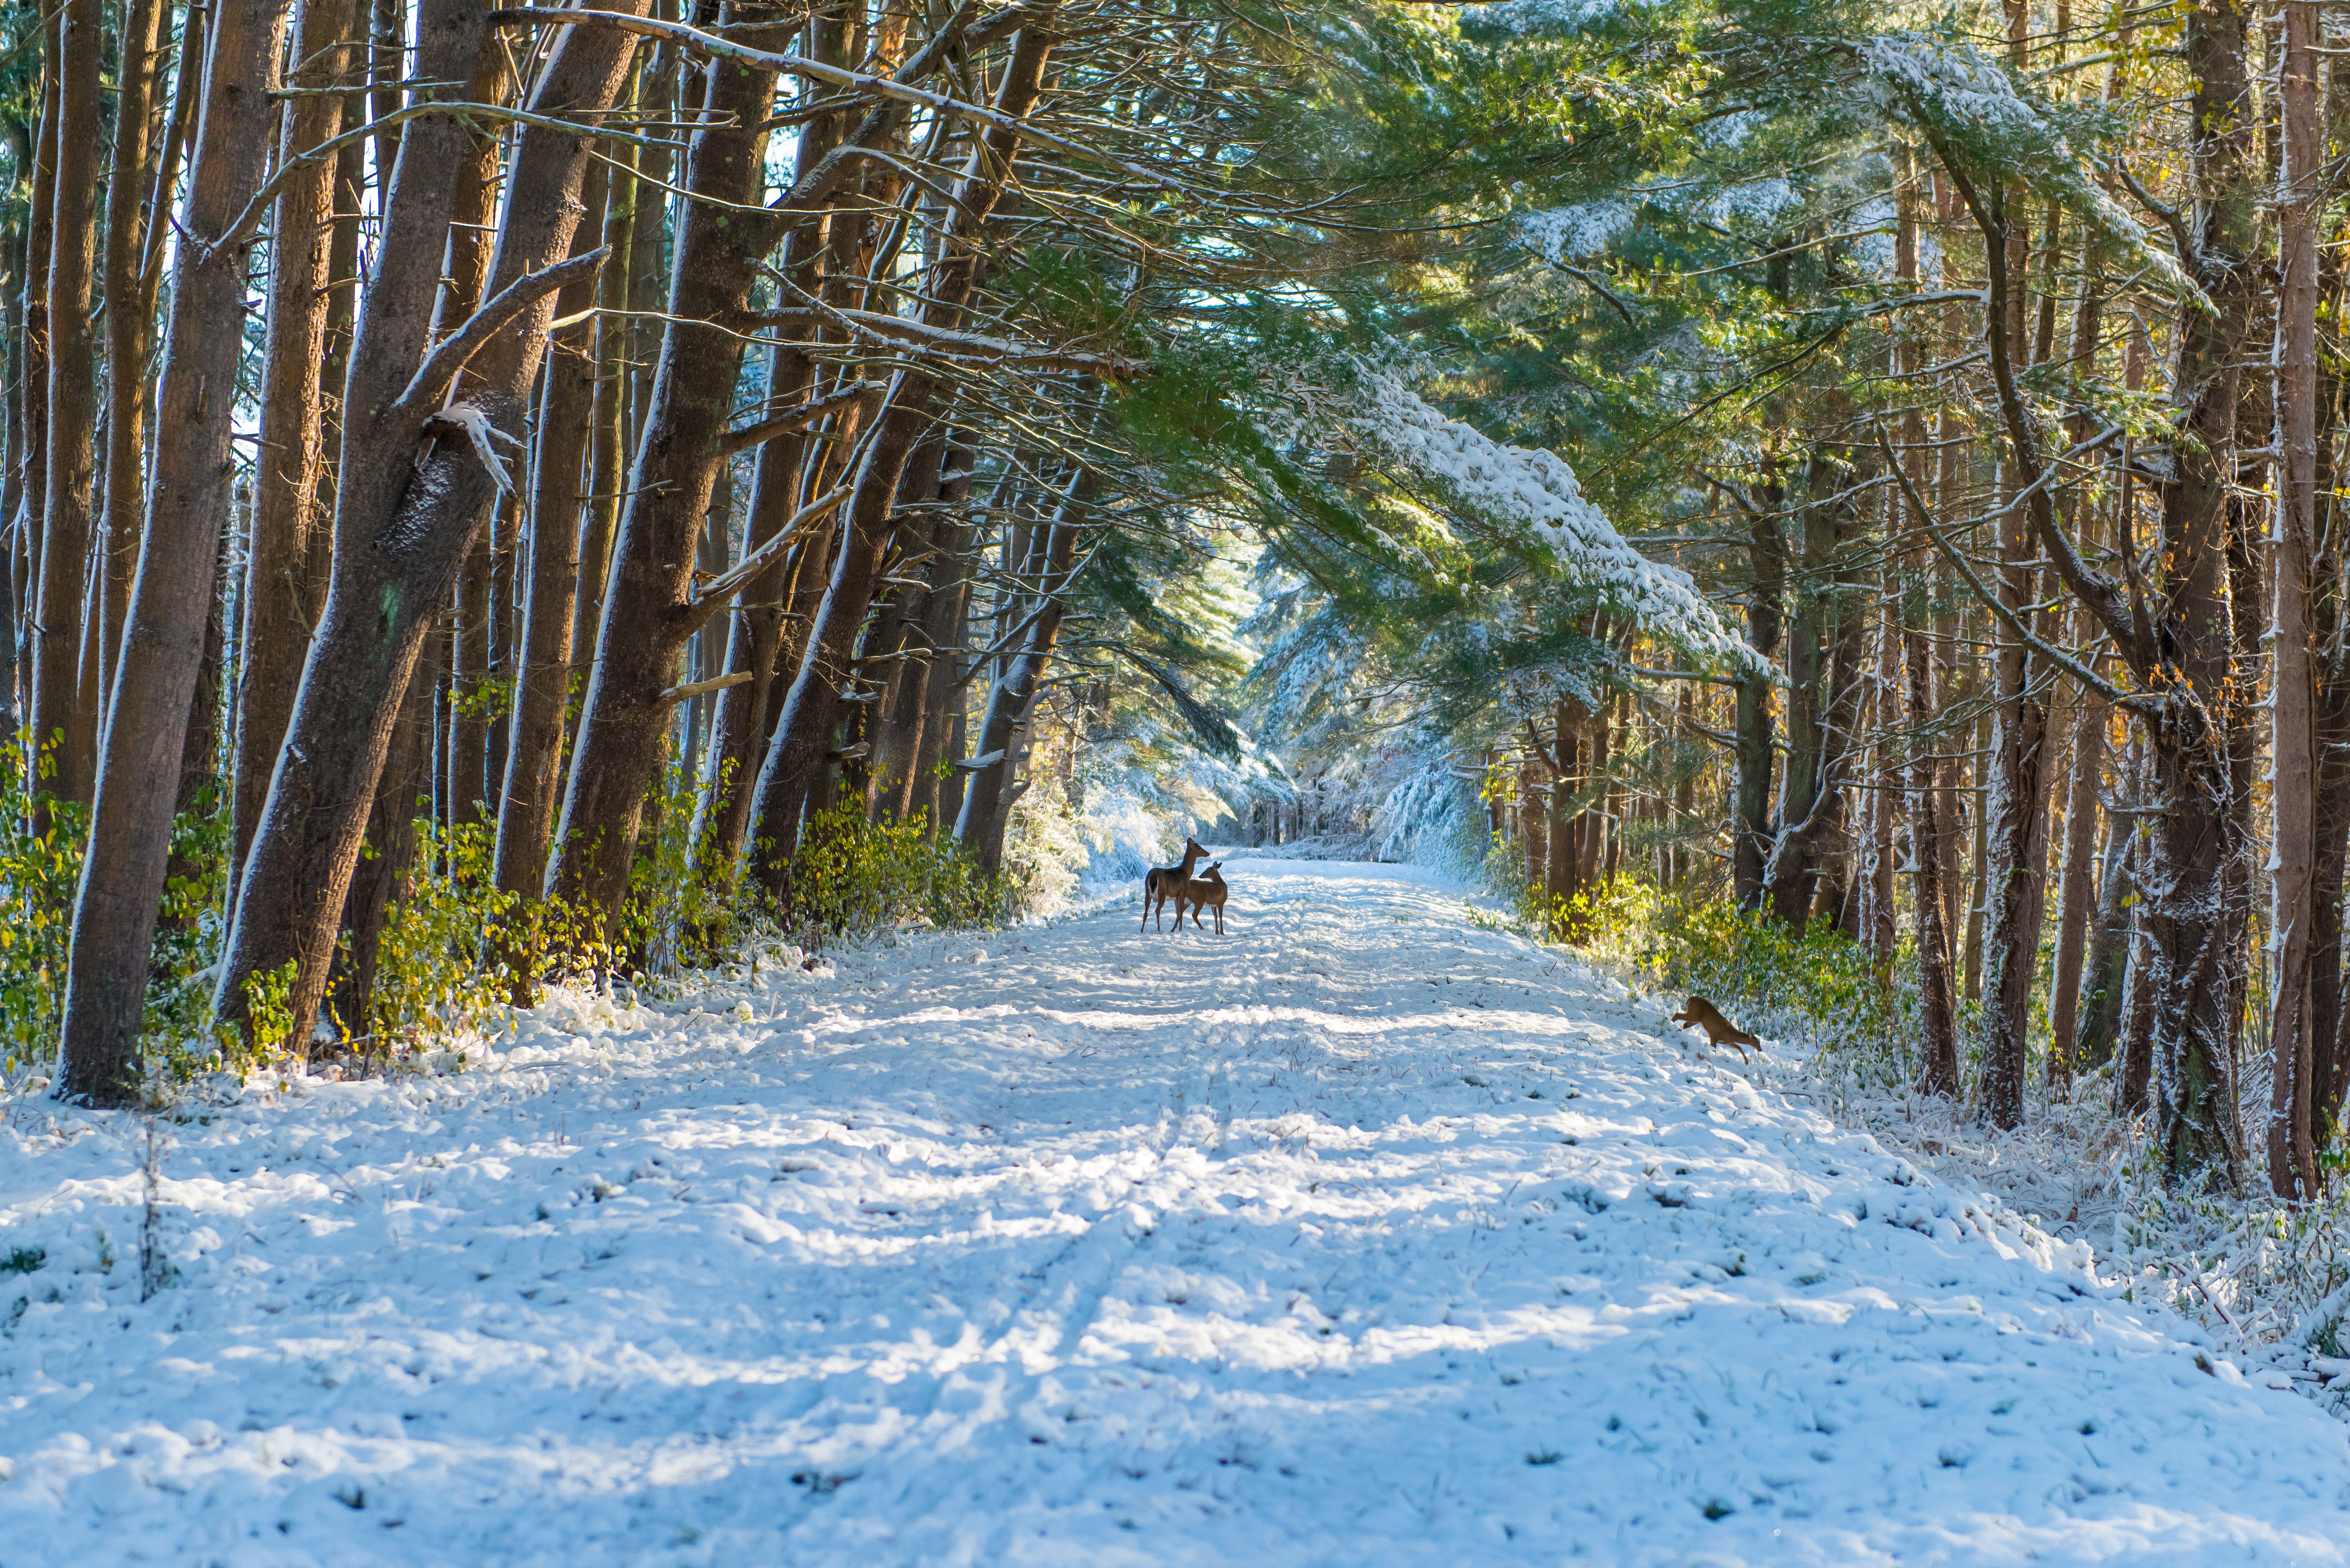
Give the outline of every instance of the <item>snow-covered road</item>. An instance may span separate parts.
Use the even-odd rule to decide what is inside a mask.
[[[22,1106],[0,1146],[0,1563],[285,1564],[1163,1564],[2334,1563],[2350,1557],[2350,1452],[2341,1426],[2099,1288],[2085,1254],[1992,1216],[1742,1072],[1688,1052],[1657,1010],[1517,938],[1473,928],[1460,899],[1396,867],[1232,861],[1231,935],[1137,936],[1132,907],[1014,935],[922,939],[818,975],[770,971],[673,1004],[551,1002],[494,1063],[429,1082],[301,1085],[171,1129],[161,1229],[178,1277],[140,1303],[138,1123]]]

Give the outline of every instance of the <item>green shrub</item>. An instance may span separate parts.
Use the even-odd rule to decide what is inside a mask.
[[[860,802],[850,802],[814,814],[806,820],[778,921],[789,937],[813,954],[828,943],[857,940],[888,928],[914,922],[944,929],[990,924],[1018,912],[1023,888],[1016,877],[985,875],[966,849],[949,835],[932,836],[921,814],[903,822],[868,822]]]
[[[1762,911],[1742,910],[1725,899],[1687,899],[1640,877],[1620,873],[1548,914],[1534,909],[1532,918],[1575,933],[1575,947],[1585,959],[1628,981],[1676,998],[1697,993],[1762,1014],[1762,1033],[1799,1030],[1821,1049],[1824,1065],[1840,1069],[1859,1088],[1898,1091],[1916,1077],[1918,1037],[1915,985],[1903,979],[1915,971],[1906,943],[1889,971],[1880,957],[1825,920],[1811,921],[1799,932]]]
[[[21,1075],[47,1069],[54,1060],[62,1012],[73,909],[87,830],[87,809],[69,803],[48,801],[51,822],[47,833],[33,833],[31,805],[16,770],[7,766],[0,782],[0,1079],[12,1082]]]

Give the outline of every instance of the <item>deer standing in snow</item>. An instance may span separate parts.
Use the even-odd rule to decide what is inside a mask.
[[[1203,929],[1199,914],[1202,908],[1212,909],[1215,916],[1214,933],[1223,935],[1223,911],[1229,889],[1220,872],[1221,860],[1209,866],[1201,877],[1187,881],[1177,894],[1179,932],[1184,914],[1188,907],[1195,929]]]
[[[1146,875],[1144,886],[1144,926],[1149,926],[1169,900],[1179,900],[1178,924],[1180,930],[1182,915],[1180,898],[1181,891],[1190,879],[1192,868],[1207,851],[1193,838],[1187,836],[1183,858],[1177,866],[1150,868]]]

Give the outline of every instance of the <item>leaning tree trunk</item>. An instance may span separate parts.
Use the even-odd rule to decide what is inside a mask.
[[[535,122],[519,138],[489,286],[490,302],[427,356],[437,268],[414,258],[439,256],[472,133],[455,116],[415,118],[403,129],[380,254],[410,262],[378,268],[353,352],[338,483],[334,576],[256,843],[239,888],[214,1005],[221,1017],[246,1025],[248,981],[293,964],[293,1044],[305,1040],[325,987],[338,920],[403,693],[460,566],[506,482],[497,446],[517,444],[559,287],[593,270],[600,255],[566,260],[581,213],[579,192],[596,134],[564,123],[593,125],[616,101],[633,45],[625,32],[601,26],[570,27],[558,36],[531,99]],[[468,80],[483,46],[487,13],[454,0],[431,0],[420,14],[417,76],[424,84]]]
[[[493,525],[478,529],[463,560],[455,587],[447,698],[448,718],[440,784],[447,822],[455,826],[495,819],[487,772],[489,719],[486,709],[492,668]],[[452,334],[482,306],[488,286],[503,140],[493,124],[476,128],[461,174],[446,243],[447,255],[433,332],[437,339]],[[514,84],[502,49],[484,50],[466,95],[474,102],[503,105]]]
[[[157,401],[160,432],[138,574],[109,722],[77,908],[63,1029],[61,1094],[97,1102],[121,1103],[137,1092],[137,1051],[157,911],[168,867],[172,814],[213,587],[214,545],[223,528],[237,364],[242,348],[247,269],[254,236],[234,227],[262,182],[284,21],[284,0],[232,0],[213,13],[202,122],[187,199],[180,214],[167,352]]]
[[[781,224],[772,211],[745,215],[760,196],[773,71],[729,67],[703,73],[705,94],[687,159],[686,188],[696,195],[681,213],[667,322],[612,562],[556,838],[546,875],[546,890],[610,921],[627,892],[648,784],[654,778],[679,685],[677,666],[689,640],[732,597],[711,595],[696,584],[696,550],[722,466],[748,334],[743,330],[753,284]],[[780,44],[788,26],[770,23],[743,40],[762,48]]]

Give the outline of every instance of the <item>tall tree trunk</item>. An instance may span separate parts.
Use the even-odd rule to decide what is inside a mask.
[[[2324,132],[2317,81],[2317,0],[2284,0],[2281,94],[2283,162],[2278,183],[2278,288],[2273,382],[2275,446],[2279,458],[2272,576],[2271,944],[2277,962],[2271,1023],[2272,1064],[2266,1147],[2272,1188],[2282,1199],[2311,1200],[2320,1195],[2311,1107],[2316,1059],[2322,1047],[2313,1014],[2313,968],[2321,955],[2315,940],[2316,783],[2315,675],[2311,601],[2316,518],[2318,230]]]
[[[355,22],[350,0],[302,0],[294,28],[295,86],[307,93],[286,104],[278,161],[286,173],[276,202],[255,505],[248,551],[235,720],[232,877],[247,854],[285,731],[324,585],[312,577],[324,434],[324,385],[338,160],[297,161],[338,133],[344,99],[324,89],[339,84],[348,67],[348,39]]]
[[[404,129],[384,226],[383,256],[411,258],[377,269],[353,352],[338,485],[334,576],[263,822],[238,891],[214,1005],[220,1017],[244,1025],[249,980],[294,963],[294,1042],[305,1039],[324,990],[336,930],[397,714],[427,634],[504,482],[496,446],[517,441],[559,288],[596,261],[567,257],[581,213],[578,194],[595,137],[561,122],[595,123],[616,101],[632,45],[625,32],[605,26],[569,27],[557,37],[531,99],[535,122],[519,138],[485,306],[449,344],[478,344],[466,366],[442,351],[427,359],[435,269],[414,259],[440,254],[472,134],[454,117],[413,119]],[[416,76],[423,84],[469,80],[483,46],[487,13],[452,0],[428,0],[419,16]]]
[[[1995,591],[2007,614],[2000,617],[1993,666],[1994,692],[1983,804],[1985,904],[1989,920],[1983,950],[1984,1112],[1996,1126],[2012,1128],[2022,1121],[2028,1055],[2029,1002],[2037,966],[2039,929],[2046,894],[2038,868],[2044,865],[2044,798],[2050,727],[2041,661],[2023,642],[2022,629],[2040,595],[2030,516],[2022,507],[2011,507],[1998,521],[2001,567]],[[2020,462],[2014,473],[2018,489],[2033,477]]]
[[[629,456],[627,434],[628,353],[633,324],[627,315],[630,284],[628,269],[639,205],[644,201],[644,189],[632,173],[637,149],[626,146],[606,154],[614,161],[602,240],[609,255],[597,281],[596,368],[590,424],[587,503],[578,522],[579,579],[572,625],[572,687],[576,689],[581,659],[592,652],[601,615],[622,493],[628,483]],[[572,701],[577,690],[566,690],[567,733],[576,716]],[[558,812],[562,780],[556,782]]]
[[[96,339],[90,317],[98,244],[98,156],[101,140],[102,0],[68,0],[58,12],[58,119],[52,241],[46,293],[49,333],[47,451],[33,713],[33,730],[43,744],[55,744],[49,789],[59,800],[86,804],[92,798],[98,723],[82,670],[85,598],[95,494]]]
[[[1807,466],[1805,483],[1815,500],[1803,513],[1803,551],[1789,623],[1785,660],[1787,687],[1786,757],[1777,813],[1779,827],[1763,873],[1769,906],[1777,919],[1801,929],[1808,915],[1817,866],[1815,850],[1829,794],[1827,710],[1834,697],[1826,689],[1836,600],[1833,574],[1837,533],[1833,504],[1824,499],[1839,489],[1840,467],[1819,451]]]
[[[1090,466],[1081,466],[1062,500],[1043,549],[1037,585],[1037,603],[1026,639],[991,693],[979,741],[978,765],[971,774],[956,831],[958,840],[973,853],[983,869],[992,875],[1001,868],[1005,828],[1015,794],[1009,789],[1014,752],[1027,740],[1044,673],[1051,659],[1066,610],[1066,597],[1077,540],[1092,501],[1097,476]]]
[[[1931,649],[1921,606],[1907,612],[1902,636],[1907,683],[1914,878],[1913,900],[1917,934],[1921,1023],[1925,1038],[1919,1087],[1926,1093],[1955,1097],[1961,1088],[1956,1044],[1956,1005],[1950,934],[1944,923],[1949,906],[1940,887],[1942,867],[1933,847],[1938,836],[1940,797],[1931,737],[1936,711]]]
[[[1761,908],[1766,896],[1765,870],[1776,835],[1771,814],[1775,758],[1771,679],[1758,670],[1742,670],[1737,678],[1735,720],[1737,746],[1732,857],[1734,895],[1741,909]],[[1775,483],[1766,487],[1751,527],[1751,580],[1745,613],[1747,639],[1765,668],[1778,653],[1783,624],[1781,603],[1784,591],[1784,547],[1777,512],[1783,498]]]
[[[773,72],[728,68],[699,74],[706,88],[688,154],[686,187],[700,198],[682,206],[665,334],[622,516],[558,828],[547,872],[547,890],[611,920],[619,910],[636,854],[640,815],[671,717],[680,659],[690,639],[725,603],[696,588],[696,550],[723,464],[747,335],[744,319],[758,268],[782,226],[775,213],[744,214],[760,198]],[[759,47],[779,47],[794,25],[772,21],[743,40]]]
[[[2071,764],[2064,811],[2064,843],[2060,880],[2060,915],[2051,981],[2049,1081],[2052,1090],[2068,1090],[2079,1060],[2079,1010],[2083,963],[2091,920],[2098,901],[2098,789],[2103,772],[2109,711],[2101,696],[2083,691],[2073,723]]]
[[[473,825],[495,816],[484,805],[490,793],[487,770],[492,633],[493,526],[477,529],[459,573],[453,597],[446,737],[440,785],[450,825]],[[436,308],[435,338],[445,338],[475,312],[486,296],[499,185],[500,127],[486,125],[476,129],[460,179],[448,235],[442,290]],[[485,49],[466,95],[474,101],[501,105],[509,93],[513,76],[502,49]]]
[[[529,536],[525,620],[514,679],[515,683],[495,855],[495,879],[500,889],[536,899],[541,890],[559,798],[564,720],[572,680],[587,476],[585,462],[592,440],[598,369],[598,322],[586,319],[567,328],[550,343],[538,427],[538,452]],[[586,218],[573,245],[576,255],[593,251],[604,243],[603,215],[610,182],[606,164],[592,162],[582,185]],[[560,292],[555,311],[559,321],[584,313],[596,298],[597,280],[581,278]]]
[[[120,1104],[137,1092],[138,1045],[156,914],[167,870],[177,784],[213,592],[214,545],[222,531],[252,235],[233,228],[262,182],[285,18],[284,0],[228,0],[213,16],[203,113],[189,192],[181,214],[165,363],[158,400],[160,440],[121,668],[110,704],[90,837],[77,904],[62,1039],[61,1094],[94,1102]]]
[[[50,787],[44,776],[46,754],[56,743],[35,724],[45,635],[39,618],[42,525],[47,507],[50,334],[48,296],[50,260],[54,248],[55,175],[59,114],[59,77],[57,49],[62,13],[51,10],[44,22],[43,69],[35,95],[40,105],[28,209],[21,331],[22,364],[16,400],[24,434],[19,505],[12,515],[19,556],[13,568],[23,577],[17,592],[26,667],[22,674],[29,749],[28,793],[36,794],[34,821],[46,821],[46,810],[36,796]]]
[[[99,531],[106,566],[109,637],[100,648],[99,691],[109,691],[120,657],[121,625],[137,555],[143,495],[143,452],[152,306],[143,285],[142,265],[148,243],[145,177],[161,114],[164,26],[170,11],[165,0],[128,0],[122,22],[120,81],[109,161],[104,246],[102,317],[108,372]]]
[[[2078,1012],[2084,953],[2097,899],[2098,790],[2105,764],[2109,707],[2100,693],[2075,683],[2074,711],[2071,716],[2070,767],[2064,807],[2064,844],[2059,879],[2059,921],[2050,980],[2051,1033],[2046,1079],[2053,1096],[2069,1094],[2077,1061]],[[2103,308],[2094,246],[2085,240],[2083,271],[2087,275],[2076,307],[2069,352],[2076,374],[2085,375],[2095,365]],[[2077,485],[2066,493],[2064,516],[2068,530],[2100,514]],[[2092,435],[2091,418],[2085,410],[2066,421],[2067,438],[2077,443]],[[2075,602],[2067,619],[2074,645],[2090,623],[2086,612]],[[2108,96],[2118,92],[2118,75],[2108,75]],[[2101,668],[2101,659],[2092,657],[2092,669]]]
[[[897,511],[900,478],[916,442],[926,431],[943,388],[922,369],[899,371],[875,427],[842,519],[841,541],[833,573],[808,633],[808,642],[761,771],[754,807],[754,866],[769,891],[780,891],[796,847],[801,810],[821,780],[852,648],[870,605]],[[1019,135],[1001,122],[980,137],[954,192],[951,241],[932,268],[920,317],[925,328],[951,331],[959,327],[983,264],[981,244],[988,219],[1005,191]],[[1012,43],[994,107],[1014,120],[1028,113],[1041,93],[1053,13],[1050,5],[1026,17]]]

